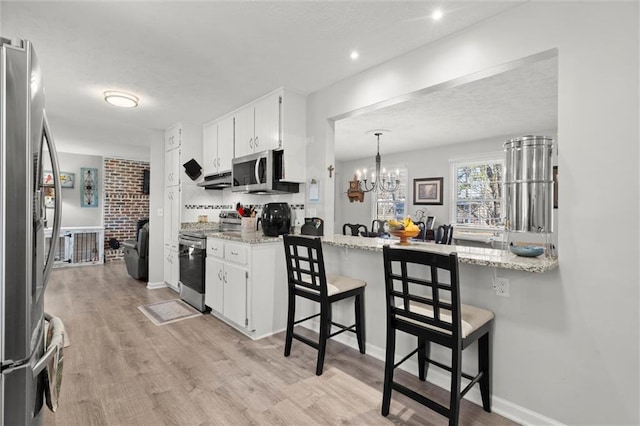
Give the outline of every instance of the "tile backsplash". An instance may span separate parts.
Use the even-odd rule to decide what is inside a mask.
[[[259,214],[263,205],[272,202],[286,202],[291,205],[293,212],[293,216],[294,223],[301,223],[304,219],[305,185],[300,184],[300,193],[290,194],[255,195],[251,194],[233,193],[230,189],[218,190],[205,190],[189,182],[183,184],[182,193],[182,222],[197,222],[199,216],[204,215],[208,216],[208,222],[218,221],[219,213],[223,210],[233,210],[238,202],[244,205],[250,205],[255,206],[258,213]]]

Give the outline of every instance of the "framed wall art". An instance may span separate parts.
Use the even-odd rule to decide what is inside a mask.
[[[413,202],[414,205],[443,205],[443,177],[437,178],[424,178],[414,179]]]
[[[81,168],[81,186],[80,191],[81,203],[81,207],[98,207],[98,170],[95,168]]]
[[[60,172],[60,182],[62,188],[74,188],[75,177],[75,173],[65,172]],[[45,170],[43,173],[43,185],[53,185],[53,172],[49,170]]]

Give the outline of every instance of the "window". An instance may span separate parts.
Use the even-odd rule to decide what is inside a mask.
[[[503,227],[504,210],[503,189],[503,171],[504,159],[503,153],[496,153],[484,156],[451,161],[451,179],[453,186],[451,193],[451,217],[456,225],[480,228],[492,228]]]
[[[397,168],[399,174],[400,186],[398,190],[394,192],[390,192],[376,191],[374,197],[376,197],[376,201],[373,214],[374,219],[383,220],[387,220],[399,218],[404,218],[407,214],[406,204],[407,194],[407,168],[404,167]]]

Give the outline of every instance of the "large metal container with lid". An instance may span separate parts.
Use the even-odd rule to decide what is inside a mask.
[[[504,147],[506,155],[505,178],[506,218],[506,230],[512,232],[521,232],[552,233],[553,182],[552,167],[553,139],[545,136],[534,136],[528,135],[505,142]]]

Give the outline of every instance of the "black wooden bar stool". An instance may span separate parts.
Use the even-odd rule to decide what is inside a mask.
[[[402,393],[449,419],[449,425],[458,425],[460,401],[474,384],[479,383],[484,411],[491,412],[490,394],[491,390],[489,332],[495,315],[490,311],[460,303],[459,289],[458,261],[456,252],[448,255],[418,250],[391,248],[387,245],[383,247],[387,309],[387,340],[382,408],[382,416],[388,416],[392,390]],[[419,379],[425,381],[429,363],[451,372],[450,399],[448,408],[408,388],[393,381],[394,369],[416,353],[418,357]],[[394,365],[396,330],[417,336],[418,347],[399,362]],[[478,374],[474,376],[461,372],[462,351],[478,339]],[[451,367],[429,359],[431,342],[450,348],[452,352]],[[471,382],[460,392],[462,377]]]
[[[288,357],[291,351],[292,342],[294,338],[317,349],[318,353],[316,375],[322,375],[327,340],[343,332],[348,331],[356,333],[360,353],[365,354],[364,290],[367,282],[339,275],[325,273],[324,261],[321,242],[320,238],[315,238],[285,235],[284,240],[287,267],[288,283],[288,313],[286,337],[284,355]],[[334,302],[355,296],[355,324],[348,327],[331,321],[331,304]],[[294,325],[320,316],[319,342],[315,342],[294,332]],[[320,313],[295,321],[296,298],[297,296],[320,303]],[[331,334],[332,325],[337,326],[340,330]]]

